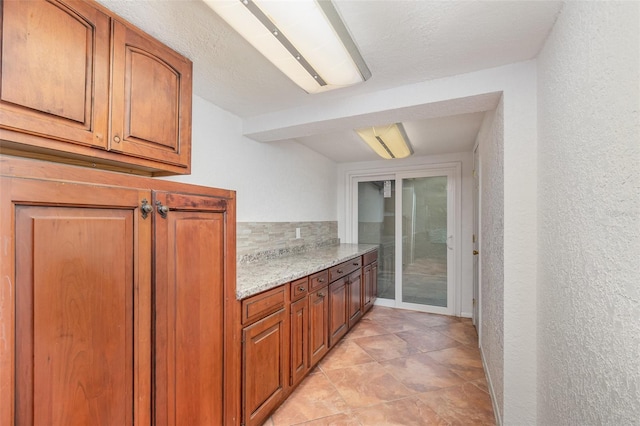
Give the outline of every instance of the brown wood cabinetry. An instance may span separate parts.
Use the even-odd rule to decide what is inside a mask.
[[[1,3],[2,45],[0,63],[0,146],[6,152],[104,167],[153,175],[190,173],[191,139],[192,65],[190,61],[114,15],[103,7],[91,1],[65,0],[33,0],[29,1],[5,1]]]
[[[288,387],[287,361],[289,357],[287,344],[288,338],[287,316],[285,306],[278,311],[243,329],[242,337],[243,345],[242,392],[243,424],[248,425],[261,425],[267,417],[281,402],[284,398]]]
[[[329,311],[329,300],[326,282],[324,286],[309,294],[309,367],[311,368],[317,364],[327,352],[329,348],[328,319]]]
[[[226,416],[223,405],[223,388],[237,386],[223,368],[235,369],[234,361],[225,350],[238,336],[230,326],[226,338],[222,328],[241,311],[223,301],[235,298],[235,197],[233,192],[112,173],[0,156],[0,235],[6,246],[0,255],[0,272],[5,279],[0,291],[0,327],[8,331],[0,351],[0,424],[151,424],[153,415],[155,424],[219,424],[233,420],[233,412]]]
[[[348,308],[347,303],[348,297],[347,278],[341,278],[330,284],[328,288],[329,302],[329,347],[333,347],[340,338],[345,335],[348,330],[349,323],[348,320]]]
[[[377,250],[363,255],[362,282],[362,312],[363,314],[370,309],[373,305],[377,296],[377,274],[378,270],[377,261]]]
[[[309,368],[309,364],[308,360],[309,356],[308,348],[309,340],[309,305],[308,298],[305,297],[292,303],[290,310],[290,328],[291,332],[290,351],[291,355],[290,360],[290,385],[294,386],[305,376]]]
[[[368,288],[372,288],[371,277],[372,263],[366,266],[367,278],[362,278],[363,260],[370,261],[376,257],[368,253],[329,268],[247,298],[237,303],[241,305],[242,345],[242,390],[237,394],[242,401],[242,424],[249,425],[262,424],[313,368],[363,315],[364,280]]]
[[[203,424],[223,424],[223,356],[224,270],[225,244],[224,235],[226,200],[198,195],[158,191],[153,194],[154,205],[171,208],[164,218],[158,214],[154,223],[154,255],[156,270],[154,307],[155,319],[154,349],[155,383],[155,425]]]
[[[346,283],[348,296],[348,319],[349,329],[355,325],[362,315],[362,294],[361,271],[359,269],[350,274]]]

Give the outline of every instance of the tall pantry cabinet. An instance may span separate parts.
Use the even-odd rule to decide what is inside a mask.
[[[233,325],[240,313],[235,298],[235,192],[153,179],[157,176],[190,173],[191,160],[192,62],[92,0],[0,0],[0,425],[132,425],[233,424],[238,422],[238,403],[227,396],[237,394],[240,363],[231,350],[241,337]]]
[[[0,350],[0,424],[36,424],[59,425],[82,424],[223,424],[225,368],[236,362],[225,358],[225,343],[224,326],[226,322],[225,300],[235,300],[235,193],[227,191],[35,161],[0,156],[0,228],[1,254],[0,321],[3,341]]]

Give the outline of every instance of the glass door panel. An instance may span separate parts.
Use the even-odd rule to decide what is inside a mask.
[[[402,178],[402,203],[401,207],[402,221],[401,227],[402,231],[402,302],[407,303],[448,308],[448,300],[448,228],[448,196],[447,176],[433,176],[435,177]]]
[[[382,299],[389,299],[394,300],[396,296],[395,285],[395,180],[390,180],[358,181],[358,243],[375,244],[379,245],[378,262],[378,297]]]

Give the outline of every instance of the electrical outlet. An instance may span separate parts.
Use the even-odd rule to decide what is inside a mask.
[[[301,237],[301,232],[300,228],[296,228],[296,239],[300,239]]]

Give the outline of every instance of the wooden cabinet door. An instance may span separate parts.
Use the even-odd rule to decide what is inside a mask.
[[[154,307],[155,317],[154,329],[155,351],[155,421],[156,425],[213,424],[223,424],[223,331],[225,259],[225,221],[226,201],[220,198],[161,192],[154,192],[154,205],[158,208],[165,207],[169,210],[163,215],[157,209],[154,219],[155,293]]]
[[[362,311],[363,313],[367,311],[371,308],[372,304],[372,272],[371,263],[363,268],[362,277]]]
[[[286,391],[288,349],[286,344],[288,340],[287,319],[286,310],[283,309],[243,329],[243,343],[242,388],[243,424],[247,426],[261,425],[274,408],[278,406],[285,396]]]
[[[349,328],[351,328],[360,318],[362,314],[361,305],[362,307],[361,288],[361,271],[359,268],[357,271],[349,275],[347,284],[348,290],[348,308]]]
[[[112,117],[110,137],[110,149],[130,156],[149,159],[190,169],[192,63],[150,37],[114,20],[113,31],[113,42]]]
[[[109,76],[110,22],[109,17],[85,2],[69,0],[64,2],[39,0],[26,1],[2,1],[2,43],[0,65],[0,128],[35,135],[44,135],[50,138],[107,149]],[[31,143],[48,146],[55,141],[39,140]]]
[[[0,387],[4,391],[0,402],[0,424],[84,425],[95,424],[141,425],[150,424],[151,261],[150,257],[151,217],[141,218],[140,203],[143,198],[149,199],[150,193],[120,188],[2,177],[1,182],[0,227],[5,247],[1,255],[2,275],[15,284],[15,294],[3,286],[0,322],[6,332],[0,354]]]
[[[327,352],[329,348],[328,328],[329,316],[329,298],[327,292],[327,286],[309,294],[309,367],[311,368],[317,364]]]
[[[374,303],[377,297],[378,269],[378,262],[376,261],[371,264],[371,305],[373,306]]]
[[[348,311],[347,300],[348,298],[346,280],[345,278],[341,278],[329,285],[329,346],[333,347],[336,342],[348,331]]]
[[[290,385],[294,386],[304,377],[308,369],[308,358],[309,354],[308,350],[309,334],[309,311],[308,298],[305,297],[291,304],[290,313],[290,332],[291,336],[290,347],[290,368],[291,372],[290,376]]]

